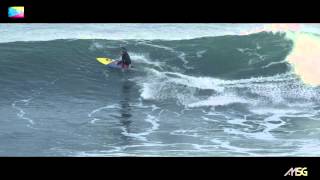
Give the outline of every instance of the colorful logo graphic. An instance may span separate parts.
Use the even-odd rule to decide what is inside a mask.
[[[9,7],[8,10],[8,17],[11,18],[24,18],[24,7],[22,6],[12,6],[14,7]]]

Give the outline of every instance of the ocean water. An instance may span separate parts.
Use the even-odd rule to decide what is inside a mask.
[[[320,104],[319,73],[317,69],[320,59],[320,24],[314,24],[193,24],[0,24],[0,156],[242,156],[320,156]],[[126,46],[134,64],[133,70],[123,71],[107,68],[96,61],[96,57],[107,57],[118,59],[120,46]]]

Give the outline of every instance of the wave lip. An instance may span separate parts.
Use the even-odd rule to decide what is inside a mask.
[[[173,40],[192,39],[202,37],[209,37],[229,35],[245,35],[265,31],[269,31],[298,30],[304,32],[308,32],[319,33],[319,24],[299,24],[299,29],[295,28],[291,28],[291,24],[233,24],[235,23],[230,24],[226,23],[220,24],[216,23],[210,24],[203,24],[199,23],[191,24],[127,24],[115,24],[111,23],[107,24],[61,24],[57,23],[55,24],[0,24],[0,33],[1,35],[0,42],[31,41],[47,41],[61,39],[100,39],[119,40],[138,39],[153,40],[157,39],[168,40]]]

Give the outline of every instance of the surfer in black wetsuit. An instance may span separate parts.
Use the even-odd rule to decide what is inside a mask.
[[[131,63],[131,59],[128,53],[127,52],[126,48],[122,47],[121,50],[121,62],[120,60],[117,64],[122,66],[122,68],[128,69]]]

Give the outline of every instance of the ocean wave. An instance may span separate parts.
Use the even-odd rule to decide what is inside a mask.
[[[47,41],[61,39],[100,39],[119,40],[138,39],[153,40],[157,39],[168,40],[175,40],[192,39],[202,37],[208,37],[230,35],[244,35],[262,32],[263,31],[277,32],[278,31],[296,31],[314,33],[319,33],[319,24],[244,24],[224,23],[202,24],[198,23],[178,24],[128,24],[124,23],[120,24],[115,24],[111,23],[105,24],[78,24],[74,23],[70,24],[25,24],[0,24],[0,31],[1,37],[0,42],[33,41]]]

